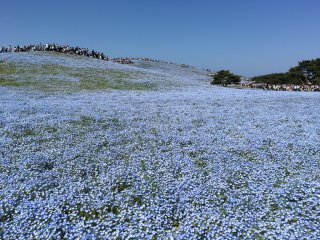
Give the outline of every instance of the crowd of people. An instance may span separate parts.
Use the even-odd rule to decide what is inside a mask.
[[[241,84],[241,87],[252,88],[262,89],[264,90],[283,91],[309,91],[318,92],[320,91],[320,87],[319,85],[303,84],[299,85],[295,84],[274,84],[258,83],[254,83],[250,82],[252,83]]]
[[[147,61],[152,62],[163,63],[170,64],[174,64],[176,63],[165,61],[166,60],[161,60],[149,58],[142,57],[140,58],[132,58],[132,60],[134,60]]]
[[[113,62],[123,64],[133,64],[132,58],[126,58],[128,57],[124,58],[113,58]]]
[[[88,48],[72,47],[68,45],[50,44],[49,43],[45,44],[33,44],[22,46],[18,46],[12,47],[11,45],[8,47],[4,47],[0,48],[0,53],[19,52],[42,51],[48,51],[61,53],[72,54],[90,57],[107,61],[111,60],[116,63],[125,64],[134,64],[133,60],[147,61],[154,62],[158,62],[177,65],[176,63],[160,60],[148,58],[127,58],[129,57],[110,58],[103,53],[93,50],[89,50]],[[186,64],[180,64],[181,67],[185,68],[189,68],[190,66]]]
[[[15,52],[19,52],[40,51],[49,51],[63,53],[69,54],[73,54],[90,57],[107,61],[109,60],[108,56],[107,56],[103,53],[93,50],[89,50],[88,48],[72,47],[67,45],[51,44],[36,44],[38,45],[34,45],[18,46],[20,45],[13,47],[11,45],[8,47],[3,47],[0,49],[0,53]]]
[[[151,62],[164,63],[166,64],[177,65],[183,68],[189,68],[192,66],[185,64],[178,64],[176,63],[163,60],[161,60],[149,58],[141,57],[143,58],[129,58],[132,60],[148,61]]]
[[[74,54],[84,56],[91,57],[107,61],[111,60],[112,61],[116,63],[125,64],[133,64],[133,60],[139,60],[155,62],[160,62],[164,63],[175,64],[170,62],[159,60],[148,58],[127,58],[129,57],[110,58],[103,53],[93,50],[90,51],[88,48],[72,47],[67,45],[51,44],[47,43],[49,44],[41,44],[33,45],[19,46],[12,47],[11,45],[8,47],[4,47],[0,48],[0,53],[19,52],[42,51],[50,51],[54,52],[70,54]],[[183,67],[188,66],[183,64]]]

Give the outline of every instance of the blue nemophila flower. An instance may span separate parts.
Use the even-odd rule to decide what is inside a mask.
[[[318,175],[320,118],[318,117],[320,96],[308,93],[269,92],[210,87],[205,84],[205,77],[171,68],[169,73],[163,74],[155,65],[153,71],[143,70],[149,76],[139,80],[157,81],[160,77],[163,82],[170,81],[176,84],[171,88],[160,88],[156,91],[85,91],[69,94],[61,92],[53,94],[25,89],[0,87],[0,237],[6,239],[46,238],[61,239],[108,239],[112,238],[163,239],[174,239],[305,238],[319,239],[320,184]],[[46,62],[72,67],[79,71],[88,67],[126,71],[141,71],[133,66],[122,66],[106,63],[93,63],[86,60],[37,55],[0,55],[1,60],[23,63],[29,61],[39,64]]]

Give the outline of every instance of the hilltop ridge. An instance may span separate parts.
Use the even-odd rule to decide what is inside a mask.
[[[208,77],[205,71],[194,68],[147,58],[121,58],[122,60],[110,58],[105,55],[104,59],[100,58],[101,54],[94,51],[90,51],[98,54],[86,55],[89,50],[78,50],[81,48],[67,48],[70,50],[60,50],[65,48],[56,47],[59,51],[55,51],[47,50],[40,45],[36,47],[21,48],[2,49],[2,54],[0,54],[0,86],[17,87],[22,87],[30,89],[54,92],[75,92],[83,90],[102,90],[106,89],[125,90],[155,90],[179,88],[189,86],[199,86],[208,81]],[[131,64],[124,64],[130,60]]]
[[[33,51],[42,52],[55,52],[69,54],[84,56],[98,59],[108,61],[112,61],[117,63],[126,64],[133,64],[133,60],[139,60],[156,62],[160,62],[169,64],[180,65],[181,67],[188,68],[191,66],[187,64],[179,64],[163,60],[154,59],[146,57],[109,57],[104,53],[94,50],[89,50],[88,48],[84,48],[76,46],[76,47],[71,46],[62,44],[50,43],[45,44],[39,43],[41,44],[31,44],[22,46],[18,45],[13,47],[11,45],[8,47],[1,46],[0,53],[19,52],[29,52]],[[206,71],[210,71],[208,68]]]

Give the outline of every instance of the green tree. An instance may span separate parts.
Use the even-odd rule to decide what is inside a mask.
[[[254,77],[253,76],[252,81],[258,83],[281,84],[312,84],[319,85],[320,83],[320,58],[315,59],[311,60],[306,60],[299,62],[298,66],[292,67],[288,72],[282,73],[275,73],[259,76]]]
[[[253,76],[252,81],[258,83],[277,84],[298,84],[305,83],[305,79],[303,75],[300,73],[296,73],[291,72],[287,73],[276,73],[259,76],[254,77]]]
[[[211,84],[220,84],[224,86],[226,86],[230,84],[237,84],[241,81],[240,76],[236,75],[232,73],[228,70],[219,70],[213,77],[213,81],[212,79]]]
[[[308,83],[317,84],[320,76],[320,58],[316,58],[318,59],[306,60],[299,62],[299,65],[290,69],[289,72],[290,73],[298,74],[303,75],[304,79],[305,82]]]

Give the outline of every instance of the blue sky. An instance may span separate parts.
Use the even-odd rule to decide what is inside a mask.
[[[248,76],[287,71],[289,67],[294,66],[301,60],[320,57],[320,0],[236,0],[200,0],[196,1],[184,0],[179,1],[169,0],[154,1],[150,0],[114,0],[66,1],[58,0],[52,1],[44,0],[40,1],[30,0],[26,1],[8,0],[2,0],[0,6],[0,21],[1,25],[0,46],[16,45],[53,42],[63,44],[77,45],[104,52],[110,56],[148,57],[189,64],[203,68],[209,68],[215,70],[228,69],[237,74]]]

